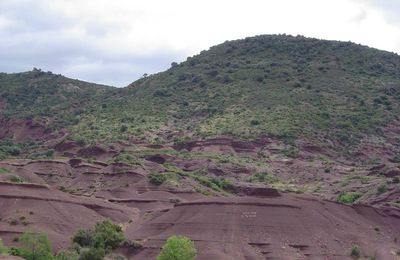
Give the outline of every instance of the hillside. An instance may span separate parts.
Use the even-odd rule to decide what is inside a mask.
[[[154,259],[168,235],[183,234],[194,240],[201,259],[349,259],[353,247],[357,246],[365,259],[397,259],[400,248],[398,236],[400,229],[400,59],[398,55],[347,42],[329,41],[282,35],[265,35],[222,43],[179,64],[173,62],[167,71],[144,77],[122,89],[79,81],[36,69],[29,72],[0,75],[0,209],[0,236],[7,246],[19,246],[18,235],[32,229],[46,232],[52,240],[54,251],[69,248],[72,235],[80,228],[89,228],[97,222],[107,218],[120,224],[130,242],[114,250],[128,259]]]
[[[118,103],[114,97],[106,98],[108,108],[97,115],[107,117],[109,123],[114,125],[123,123],[128,126],[127,131],[137,136],[150,129],[170,129],[179,131],[189,136],[202,137],[220,135],[227,135],[243,138],[256,138],[262,135],[270,135],[286,138],[308,137],[321,142],[336,141],[345,146],[367,134],[376,134],[379,129],[398,116],[400,92],[399,94],[400,57],[393,54],[350,43],[318,40],[291,36],[259,36],[242,40],[226,42],[187,60],[180,64],[175,64],[167,71],[141,79],[133,83],[127,88],[119,90]],[[100,129],[109,125],[100,126],[90,120],[81,121],[81,125],[90,124]]]

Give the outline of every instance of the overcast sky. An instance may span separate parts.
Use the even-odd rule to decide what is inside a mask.
[[[30,70],[35,67],[63,74],[69,77],[118,86],[124,86],[135,80],[145,73],[154,73],[167,69],[173,61],[180,62],[202,50],[225,41],[261,34],[277,34],[282,33],[327,39],[350,41],[389,51],[400,53],[400,0],[246,0],[240,1],[228,0],[32,0],[0,0],[0,72],[18,72]]]

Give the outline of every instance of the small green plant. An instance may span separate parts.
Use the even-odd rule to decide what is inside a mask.
[[[385,193],[388,189],[387,185],[385,184],[381,184],[383,185],[378,186],[377,190],[377,194],[379,195]]]
[[[82,249],[79,256],[79,260],[103,260],[105,255],[105,250],[102,248],[86,248]]]
[[[23,183],[24,181],[22,177],[15,175],[13,175],[9,177],[9,180],[14,183]]]
[[[184,236],[174,236],[176,235],[169,237],[163,247],[160,254],[157,256],[156,260],[193,260],[196,258],[197,252],[193,241],[188,238]]]
[[[269,184],[278,182],[279,180],[276,176],[266,173],[255,173],[255,174],[248,178],[248,182],[256,182],[265,183]]]
[[[357,259],[361,257],[361,251],[359,247],[360,246],[354,245],[353,245],[351,249],[350,255],[353,259]]]
[[[79,256],[76,251],[60,251],[55,255],[54,260],[78,260]]]
[[[342,192],[338,197],[337,201],[341,203],[347,204],[351,204],[355,202],[355,201],[361,197],[361,194],[357,192]]]
[[[215,178],[211,178],[211,182],[212,182],[220,188],[223,189],[229,189],[233,187],[233,183],[229,180],[226,179],[222,177],[219,177]]]
[[[5,168],[1,167],[0,168],[0,174],[9,173],[9,170]]]
[[[166,180],[167,178],[165,174],[157,173],[152,173],[148,175],[148,178],[150,182],[151,183],[155,185],[159,185],[163,184]]]

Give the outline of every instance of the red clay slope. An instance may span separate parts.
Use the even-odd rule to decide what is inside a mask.
[[[292,259],[350,259],[350,253],[352,245],[359,245],[364,256],[374,256],[378,259],[396,259],[395,252],[400,246],[396,241],[400,233],[400,212],[394,212],[386,214],[368,206],[357,206],[353,207],[304,197],[286,195],[276,198],[218,198],[178,204],[171,210],[164,213],[155,214],[154,218],[146,222],[131,226],[127,231],[127,236],[132,239],[141,239],[145,241],[144,248],[141,252],[131,255],[129,259],[154,259],[159,252],[164,240],[171,235],[178,234],[187,236],[194,240],[198,251],[198,260],[221,260]]]
[[[71,243],[71,238],[76,231],[80,228],[90,228],[98,221],[108,218],[120,223],[125,223],[136,220],[138,216],[138,210],[114,204],[99,199],[74,196],[60,191],[48,188],[46,186],[34,184],[16,184],[0,182],[0,236],[7,245],[15,244],[14,238],[17,237],[26,230],[32,230],[44,232],[49,236],[55,250],[69,247]]]

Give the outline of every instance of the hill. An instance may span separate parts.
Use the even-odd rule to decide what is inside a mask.
[[[168,235],[182,234],[194,239],[201,259],[349,259],[353,247],[365,258],[396,259],[400,247],[398,240],[400,208],[400,57],[394,54],[347,42],[330,41],[282,35],[264,35],[222,43],[179,64],[173,62],[167,71],[144,77],[122,89],[79,81],[36,69],[29,72],[0,75],[0,187],[0,227],[0,235],[8,246],[18,246],[17,234],[33,229],[45,231],[54,243],[55,250],[68,248],[71,237],[80,228],[87,228],[106,217],[120,223],[131,242],[115,250],[129,259],[154,259]]]

